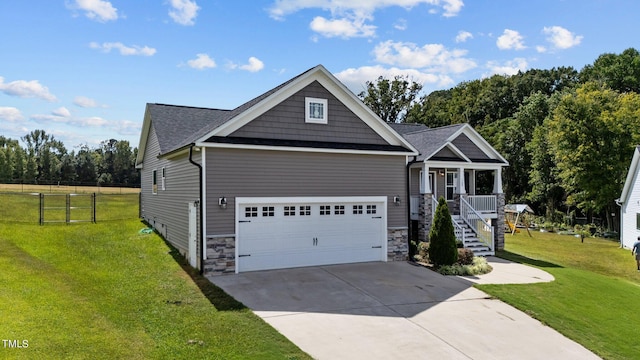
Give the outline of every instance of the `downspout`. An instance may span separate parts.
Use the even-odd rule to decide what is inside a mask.
[[[200,235],[198,241],[200,249],[200,275],[204,274],[204,255],[203,236],[203,221],[204,223],[203,214],[203,189],[202,185],[203,169],[201,165],[196,162],[192,160],[193,151],[195,144],[191,143],[189,150],[189,162],[198,167],[199,176],[198,180],[199,188],[199,233]]]
[[[415,255],[412,250],[411,242],[411,238],[413,231],[412,227],[411,212],[411,193],[410,184],[411,186],[410,179],[410,166],[415,163],[417,163],[417,156],[414,156],[412,160],[407,163],[406,168],[406,199],[408,219],[408,237],[409,261],[413,262],[413,256]]]

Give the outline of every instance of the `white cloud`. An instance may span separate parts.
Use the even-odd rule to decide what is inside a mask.
[[[455,41],[456,43],[465,42],[468,40],[473,38],[473,34],[467,31],[459,31],[455,39]]]
[[[72,3],[67,3],[67,7],[73,9],[78,9],[84,11],[86,16],[92,20],[96,20],[100,22],[104,22],[118,19],[117,9],[113,7],[109,1],[99,0],[76,0]]]
[[[584,36],[578,36],[566,29],[562,27],[558,26],[554,26],[550,27],[543,27],[543,33],[548,35],[547,39],[555,48],[560,49],[567,49],[576,46],[580,44]]]
[[[368,25],[364,23],[365,19],[360,18],[354,19],[349,19],[345,18],[339,19],[332,19],[330,20],[320,16],[316,16],[310,24],[310,28],[314,31],[326,37],[340,37],[344,38],[361,37],[371,37],[375,35],[376,26]]]
[[[521,50],[527,48],[524,46],[523,37],[518,31],[507,29],[505,29],[502,35],[498,39],[496,43],[499,49],[504,50],[513,49],[517,50]]]
[[[468,51],[464,50],[447,50],[442,44],[427,44],[421,47],[409,42],[394,42],[389,40],[378,44],[374,49],[375,60],[380,63],[401,67],[424,69],[441,73],[461,73],[476,67],[478,65],[472,60],[464,57]]]
[[[364,16],[370,16],[378,9],[395,6],[402,7],[408,9],[421,4],[429,5],[436,8],[442,8],[444,11],[442,16],[449,17],[458,15],[464,5],[463,0],[352,0],[348,1],[340,0],[276,0],[273,5],[268,10],[271,17],[278,20],[281,20],[288,15],[304,9],[317,8],[328,10],[333,14],[343,14],[347,13],[356,14],[360,14]]]
[[[214,60],[210,58],[208,54],[204,54],[200,53],[202,54],[197,54],[197,58],[196,59],[188,60],[187,63],[189,67],[200,70],[203,70],[207,68],[215,68],[217,65]]]
[[[376,66],[365,66],[358,68],[350,68],[334,74],[337,78],[356,94],[360,93],[361,91],[365,90],[367,81],[375,81],[378,77],[382,76],[386,78],[391,79],[397,76],[406,76],[412,81],[422,84],[434,84],[438,86],[448,86],[453,84],[453,80],[447,76],[424,72],[416,69],[403,69],[395,67],[388,68],[378,65]]]
[[[113,49],[115,49],[119,51],[121,55],[128,56],[134,55],[147,56],[153,56],[156,52],[156,48],[151,48],[147,46],[141,47],[136,45],[130,46],[126,46],[119,42],[115,42],[105,43],[99,44],[95,42],[92,42],[88,45],[93,49],[103,50],[101,51],[108,53]]]
[[[136,135],[140,134],[141,129],[142,125],[140,122],[134,122],[127,120],[123,120],[121,121],[117,121],[112,125],[114,129],[118,134],[123,135]],[[130,144],[133,146],[137,146],[137,144]]]
[[[406,19],[398,19],[394,25],[393,25],[395,29],[402,31],[406,30],[408,28],[407,21]]]
[[[522,58],[515,58],[512,60],[510,60],[503,63],[502,64],[494,61],[487,62],[487,69],[488,67],[491,73],[487,75],[514,75],[521,71],[525,71],[528,66],[526,59]]]
[[[104,126],[108,124],[107,120],[104,119],[100,117],[95,116],[93,117],[84,118],[76,119],[72,120],[71,123],[77,125],[86,126],[99,127]]]
[[[0,119],[11,122],[17,122],[23,120],[24,118],[19,109],[18,109],[14,107],[0,107]]]
[[[187,26],[195,24],[195,18],[197,17],[197,13],[200,8],[195,1],[187,0],[170,0],[170,4],[173,9],[169,11],[169,15],[176,23]]]
[[[61,107],[52,111],[52,115],[63,117],[70,117],[71,115],[70,111],[66,108],[65,107]]]
[[[277,20],[282,20],[288,15],[306,9],[320,9],[331,12],[331,20],[321,16],[315,17],[310,25],[311,29],[327,37],[341,37],[345,38],[356,37],[375,37],[376,26],[365,23],[374,19],[373,14],[380,9],[396,6],[408,9],[418,5],[424,4],[443,11],[442,16],[447,17],[456,16],[461,10],[464,5],[462,0],[352,0],[348,1],[342,0],[276,0],[268,10],[271,17]],[[437,13],[437,10],[432,9],[431,13]]]
[[[538,45],[537,47],[536,45],[536,51],[539,53],[543,53],[547,52],[547,48],[543,46]]]
[[[250,57],[247,64],[239,66],[240,69],[245,70],[251,72],[257,72],[263,69],[264,67],[264,63],[260,60],[255,57]]]
[[[81,96],[76,96],[74,99],[73,104],[80,107],[84,108],[88,108],[105,107],[104,105],[100,105],[93,99],[87,97]]]
[[[57,100],[55,96],[49,92],[48,88],[42,85],[36,80],[27,81],[23,80],[18,80],[8,83],[4,83],[4,78],[0,76],[0,91],[1,91],[8,95],[21,97],[22,98],[38,98],[50,101],[55,101]]]

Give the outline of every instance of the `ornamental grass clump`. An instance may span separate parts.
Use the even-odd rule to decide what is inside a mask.
[[[437,271],[443,275],[449,275],[472,276],[486,274],[492,271],[492,267],[489,265],[484,257],[474,257],[471,265],[463,265],[458,263],[451,265],[447,265],[439,267]]]
[[[428,253],[430,262],[437,268],[443,266],[455,264],[458,259],[458,253],[453,225],[446,201],[443,197],[440,197],[436,210],[433,222],[429,234],[429,244]]]

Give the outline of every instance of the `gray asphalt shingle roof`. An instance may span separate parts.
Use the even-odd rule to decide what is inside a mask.
[[[439,149],[447,143],[449,138],[466,124],[455,124],[438,128],[428,129],[402,134],[421,154],[416,159],[421,161],[433,155],[433,153]]]

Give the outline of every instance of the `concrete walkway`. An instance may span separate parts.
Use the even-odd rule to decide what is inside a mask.
[[[538,269],[494,258],[488,258],[494,269],[490,274],[474,277],[459,277],[443,276],[425,268],[404,262],[350,264],[246,273],[209,278],[212,282],[243,303],[303,350],[316,359],[392,359],[396,358],[437,359],[599,359],[593,353],[503,302],[489,298],[487,294],[472,287],[473,283],[527,283],[553,280],[552,275]]]

